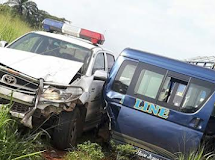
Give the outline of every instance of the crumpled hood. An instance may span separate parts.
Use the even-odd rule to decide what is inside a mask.
[[[69,84],[69,83],[79,70],[82,67],[83,63],[64,59],[50,56],[42,55],[37,54],[28,52],[21,51],[7,48],[0,48],[0,63],[1,63],[10,67],[16,70],[33,77],[36,78],[42,78],[46,81],[64,84]]]

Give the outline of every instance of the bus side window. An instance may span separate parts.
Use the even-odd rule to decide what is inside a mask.
[[[128,88],[130,84],[133,77],[134,73],[136,69],[137,63],[130,61],[126,61],[128,60],[124,61],[120,68],[114,81],[112,86],[112,90],[117,92],[119,93],[126,94]]]
[[[198,110],[201,105],[207,98],[211,93],[211,89],[204,86],[199,85],[191,83],[187,93],[185,97],[184,103],[183,103],[182,107],[182,111],[188,113],[192,113]]]
[[[134,90],[134,94],[137,94],[149,97],[155,99],[158,92],[163,79],[164,75],[151,71],[147,70],[142,70],[136,85]]]
[[[173,105],[177,107],[179,107],[180,106],[183,99],[183,97],[185,93],[187,85],[187,82],[183,81],[180,80],[172,77],[167,77],[165,81],[159,97],[158,100],[161,102],[165,102]]]

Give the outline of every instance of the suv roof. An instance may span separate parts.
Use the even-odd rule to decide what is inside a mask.
[[[150,64],[173,71],[183,74],[198,78],[204,80],[209,81],[214,83],[215,81],[215,71],[211,69],[209,69],[194,65],[181,61],[165,57],[150,53],[133,49],[127,48],[121,53],[121,56],[123,56],[138,60]]]

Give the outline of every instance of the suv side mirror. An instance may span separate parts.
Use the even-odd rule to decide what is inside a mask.
[[[0,47],[4,47],[9,43],[5,41],[0,41]]]
[[[94,74],[94,80],[97,80],[106,81],[107,77],[107,75],[108,75],[106,71],[102,70],[96,70]]]

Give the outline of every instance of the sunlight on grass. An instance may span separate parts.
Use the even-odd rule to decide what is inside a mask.
[[[14,40],[18,37],[26,33],[31,31],[32,30],[28,25],[28,24],[24,22],[18,17],[13,17],[9,14],[5,14],[0,14],[0,40],[4,40],[5,41],[10,42]]]
[[[16,121],[11,119],[9,113],[8,114],[9,110],[7,107],[1,107],[0,110],[0,149],[1,147],[0,154],[0,160],[10,160],[27,159],[32,160],[41,159],[41,154],[36,149],[36,140],[38,135],[33,135],[35,136],[30,135],[22,136],[18,131],[18,126],[16,122]]]

